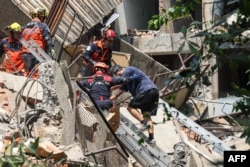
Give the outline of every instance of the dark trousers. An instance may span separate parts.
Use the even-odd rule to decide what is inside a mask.
[[[108,110],[109,109],[113,106],[113,102],[111,100],[107,99],[105,100],[95,100],[96,104],[100,107],[99,108],[103,110],[106,109]]]
[[[150,89],[143,93],[141,93],[139,94],[134,97],[129,104],[129,107],[135,108],[139,108],[141,110],[142,114],[145,112],[150,112],[152,116],[156,115],[157,113],[158,104],[159,98],[159,90],[157,89]]]
[[[29,71],[29,72],[33,70],[32,69],[36,66],[35,65],[39,63],[34,56],[30,53],[24,53],[22,54],[22,58],[23,60],[25,65],[25,69]]]

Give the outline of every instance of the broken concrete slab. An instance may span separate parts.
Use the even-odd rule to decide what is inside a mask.
[[[192,98],[192,99],[196,104],[199,101],[204,103],[206,104],[208,108],[208,112],[204,114],[203,118],[201,119],[210,119],[212,118],[225,116],[227,115],[239,113],[241,111],[234,111],[233,108],[233,104],[241,98],[239,97],[233,96],[230,96],[226,97],[213,100],[207,100],[195,98]]]
[[[21,92],[23,97],[24,96],[29,97],[35,99],[42,100],[43,96],[43,89],[40,83],[36,80],[28,78],[23,76],[19,76],[4,72],[0,72],[1,77],[0,79],[0,83],[4,84],[5,87],[15,92]]]

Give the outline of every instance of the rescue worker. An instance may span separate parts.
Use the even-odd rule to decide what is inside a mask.
[[[35,10],[30,12],[30,15],[32,19],[27,25],[23,27],[22,36],[27,42],[29,39],[33,39],[42,49],[52,57],[52,59],[55,59],[54,43],[53,42],[48,25],[45,22],[46,19],[48,15],[47,9],[39,7],[41,8],[36,8]],[[25,67],[28,72],[29,73],[35,66],[35,65],[39,63],[36,59],[30,52],[28,49],[23,46],[22,51],[23,51],[23,55],[22,56],[25,63]]]
[[[107,29],[109,30],[104,31],[101,39],[93,42],[89,44],[89,45],[86,49],[83,55],[84,61],[83,60],[83,65],[80,73],[81,73],[82,76],[89,76],[93,74],[92,67],[98,62],[103,62],[109,66],[110,68],[111,66],[112,51],[111,47],[110,47],[114,40],[116,36],[116,33],[111,29]]]
[[[80,84],[88,89],[89,89],[90,93],[92,97],[95,101],[99,108],[103,110],[109,110],[113,105],[113,103],[111,99],[110,101],[111,91],[110,93],[110,88],[115,85],[121,84],[123,83],[123,79],[120,77],[112,77],[108,75],[108,67],[105,63],[101,62],[97,62],[94,67],[94,71],[95,73],[91,78],[84,80],[80,81]]]
[[[130,66],[126,67],[122,67],[118,65],[115,65],[111,67],[110,71],[112,75],[122,76],[122,78],[126,78],[126,83],[125,81],[121,87],[120,87],[118,92],[110,97],[111,100],[115,99],[120,96],[123,92],[130,92],[133,97],[133,98],[128,105],[128,108],[127,108],[131,115],[135,117],[141,124],[140,131],[146,130],[147,128],[149,134],[148,138],[146,142],[150,144],[154,144],[156,143],[154,139],[154,130],[153,123],[151,119],[151,116],[156,115],[158,106],[159,96],[159,91],[157,87],[150,79],[146,74],[137,68]],[[138,111],[139,108],[141,112]]]
[[[22,46],[18,39],[21,33],[21,26],[19,23],[15,22],[6,27],[6,29],[9,33],[9,37],[7,37],[1,40],[0,45],[0,58],[5,52],[5,59],[4,66],[7,72],[19,74],[17,75],[23,75],[24,65],[24,63],[22,57]]]

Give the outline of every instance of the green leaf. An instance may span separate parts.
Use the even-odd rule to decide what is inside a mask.
[[[175,11],[174,13],[175,9],[173,7],[171,9],[170,7],[168,12],[169,18],[174,19],[174,17]]]
[[[159,21],[159,26],[163,25],[164,23],[162,18],[160,18]]]
[[[161,11],[162,13],[166,13],[166,9],[163,8]]]
[[[178,49],[177,54],[181,53],[185,45],[185,40],[180,46]]]
[[[148,27],[146,28],[151,29],[152,28],[154,24],[153,20],[149,20],[148,25]]]
[[[192,41],[189,41],[189,43],[191,43],[194,47],[199,48],[200,46],[196,43]]]
[[[199,26],[203,24],[204,23],[197,21],[195,21],[191,23],[190,26],[194,26],[192,25],[196,26]]]
[[[190,9],[190,10],[194,11],[195,9],[195,4],[194,3],[190,3],[189,7]]]
[[[250,1],[248,0],[240,0],[239,3],[239,12],[244,15],[248,17],[249,15],[250,17],[250,9],[249,11]]]
[[[183,33],[183,37],[186,38],[187,33],[187,29],[186,26],[182,26],[181,31]]]
[[[5,161],[6,160],[5,162],[9,165],[7,166],[13,167],[17,167],[15,166],[22,165],[24,163],[24,159],[23,156],[6,156],[5,159],[6,157]]]
[[[159,28],[159,20],[157,19],[158,20],[154,20],[154,28],[157,29]]]
[[[152,19],[158,19],[159,17],[159,15],[154,15],[153,14]]]
[[[163,17],[162,20],[163,23],[167,25],[169,20],[168,19],[167,17]]]
[[[210,35],[207,31],[202,31],[195,34],[196,35],[191,36],[191,38],[198,37],[204,37]]]
[[[171,7],[168,9],[169,12],[174,13],[175,11],[175,7],[174,9],[175,6]]]
[[[200,54],[198,49],[196,49],[194,45],[189,41],[188,44],[188,46],[190,50],[195,56],[199,56]]]
[[[249,68],[246,72],[246,73],[250,73],[250,69]]]
[[[183,7],[179,10],[181,10],[181,13],[186,14],[188,11],[189,10],[185,7]]]
[[[142,145],[140,144],[144,143],[144,140],[145,139],[141,138],[137,141],[138,145]]]
[[[196,3],[201,4],[202,2],[202,0],[194,0]]]
[[[39,142],[39,138],[36,138],[34,143],[30,143],[26,145],[26,146],[32,154],[37,155],[36,152],[36,151],[38,147]]]

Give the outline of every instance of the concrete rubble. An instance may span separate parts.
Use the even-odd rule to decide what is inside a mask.
[[[1,101],[0,116],[1,122],[0,126],[2,139],[1,144],[1,154],[6,155],[10,154],[15,155],[19,155],[17,147],[12,151],[6,148],[11,143],[17,146],[21,143],[30,144],[35,143],[35,139],[39,136],[39,144],[37,150],[37,154],[43,157],[51,156],[54,161],[63,158],[67,159],[66,164],[82,164],[86,163],[93,164],[91,157],[92,153],[98,154],[113,147],[120,152],[124,151],[118,159],[125,166],[129,165],[130,160],[123,157],[135,158],[132,156],[128,156],[125,150],[130,153],[131,150],[124,149],[112,131],[116,131],[116,135],[121,135],[119,129],[119,122],[113,122],[114,128],[113,130],[109,128],[105,120],[110,123],[114,114],[109,115],[105,118],[97,111],[95,106],[84,92],[76,85],[67,83],[63,75],[62,66],[53,61],[41,64],[39,70],[40,74],[37,79],[33,79],[1,72],[0,82],[1,86],[0,97]],[[160,107],[158,116],[152,119],[156,123],[156,134],[157,146],[165,151],[169,155],[174,154],[177,148],[185,149],[185,158],[182,156],[182,166],[187,166],[191,164],[205,164],[212,167],[211,162],[222,161],[222,156],[216,151],[213,141],[224,142],[227,148],[231,147],[242,150],[248,150],[249,147],[240,136],[243,129],[233,117],[237,117],[241,119],[246,119],[239,113],[232,113],[232,103],[238,99],[233,97],[211,101],[203,101],[197,97],[191,98],[186,102],[190,107],[190,115],[184,117],[180,117],[180,113],[175,115],[178,110],[167,107],[173,118],[168,121],[164,122],[165,116],[164,108]],[[124,114],[135,126],[138,122],[128,115],[123,103],[121,103],[120,110],[123,118]],[[166,146],[165,139],[175,132],[173,141],[171,139]],[[214,137],[209,139],[202,135],[206,133]],[[137,160],[132,160],[134,165],[138,165]],[[197,160],[197,156],[202,156],[204,159]],[[170,134],[168,128],[175,130]],[[108,156],[114,156],[114,152]],[[70,105],[76,104],[75,108]],[[26,149],[27,155],[30,151]],[[120,116],[114,120],[119,120]],[[73,90],[73,94],[69,93]]]
[[[196,167],[202,166],[207,167],[214,166],[214,162],[223,161],[223,150],[250,150],[249,145],[245,143],[245,138],[241,138],[243,127],[239,122],[250,119],[238,111],[233,111],[233,105],[239,98],[230,96],[213,100],[205,100],[207,95],[201,90],[191,94],[188,87],[179,87],[179,82],[171,81],[170,86],[166,86],[166,81],[174,75],[183,70],[187,69],[184,62],[188,61],[192,55],[185,59],[179,55],[181,67],[172,71],[146,54],[163,55],[176,54],[182,42],[182,33],[168,34],[161,31],[154,31],[129,29],[127,39],[133,38],[133,45],[123,40],[119,40],[121,52],[114,52],[114,61],[118,64],[126,66],[131,65],[140,68],[152,78],[161,91],[161,105],[157,117],[152,117],[155,124],[155,136],[158,146],[152,147],[144,143],[138,145],[138,135],[134,132],[137,128],[138,123],[126,110],[126,100],[122,103],[109,114],[105,115],[98,109],[86,90],[82,88],[71,78],[67,69],[67,64],[49,61],[38,66],[39,76],[35,79],[9,74],[0,70],[0,156],[21,155],[17,147],[24,143],[26,157],[34,161],[43,160],[49,157],[52,162],[63,159],[63,167],[72,165],[79,166],[85,165],[114,167],[121,166],[158,166],[163,167],[167,166]],[[57,40],[61,43],[65,43],[69,50],[74,53],[76,48],[78,56],[85,46],[76,47],[69,45],[78,39],[83,28],[77,21],[72,24],[76,31],[70,31],[65,42],[62,35],[55,34]],[[98,6],[89,5],[90,1],[84,1],[85,8],[79,8],[84,19],[84,28],[89,29],[95,25],[106,13],[95,18],[89,24],[85,9]],[[26,14],[30,11],[25,5],[31,1],[5,1],[10,10],[15,9],[16,5],[24,10]],[[72,21],[66,20],[64,26],[58,26],[60,22],[51,22],[54,34],[58,30],[64,32]],[[108,12],[122,2],[118,0],[111,3],[116,5],[108,5],[104,12]],[[37,144],[36,153],[41,159],[35,157],[30,148]],[[188,114],[179,110],[183,104],[187,105]],[[186,44],[183,49],[183,53],[191,54]],[[73,7],[78,6],[78,1],[68,1]],[[171,101],[167,100],[167,96],[175,95],[175,99]],[[66,59],[75,58],[73,54],[62,57]],[[14,17],[20,14],[25,15],[21,12],[12,12]],[[72,8],[66,8],[66,14],[72,12]],[[200,39],[193,39],[195,43],[200,43]],[[199,88],[208,89],[199,83]],[[123,58],[119,53],[126,54]],[[47,1],[50,6],[53,1]],[[4,20],[3,25],[8,21]],[[105,3],[110,1],[101,1]],[[13,149],[9,147],[13,145]]]
[[[69,88],[63,77],[62,71],[58,64],[53,61],[41,64],[39,68],[39,76],[35,80],[33,79],[6,73],[1,71],[1,92],[0,97],[2,102],[0,115],[1,121],[0,125],[1,133],[1,155],[12,155],[16,156],[20,154],[18,147],[21,143],[25,143],[25,152],[27,155],[34,150],[29,150],[29,146],[39,138],[39,143],[36,150],[36,154],[43,158],[49,157],[54,161],[62,158],[67,160],[63,163],[67,165],[74,164],[82,165],[85,164],[94,165],[94,162],[87,157],[92,155],[94,151],[97,151],[96,156],[100,156],[98,162],[101,163],[102,159],[98,152],[102,153],[105,146],[114,147],[115,151],[109,150],[105,155],[111,156],[118,151],[123,154],[123,149],[119,145],[107,125],[98,113],[90,100],[88,95],[81,96],[84,100],[78,99],[77,105],[72,108],[70,100]],[[120,164],[127,164],[127,160],[118,155],[117,159]],[[11,150],[6,148],[13,142],[15,147]],[[73,95],[71,100],[76,104],[76,100]],[[85,108],[86,107],[92,111],[87,111]],[[115,167],[117,162],[112,162]],[[86,106],[90,104],[90,108]]]

